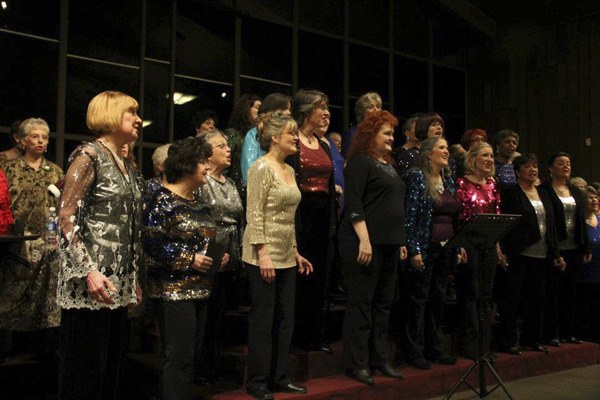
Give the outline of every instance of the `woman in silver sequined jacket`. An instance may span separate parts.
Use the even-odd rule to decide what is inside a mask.
[[[103,92],[93,98],[88,106],[86,122],[89,129],[99,136],[94,142],[81,144],[72,154],[59,204],[60,265],[58,298],[61,305],[59,399],[85,398],[91,393],[98,393],[101,398],[119,398],[120,374],[127,346],[127,306],[141,302],[141,290],[137,282],[141,193],[135,172],[128,160],[123,159],[120,150],[124,145],[137,139],[142,122],[137,114],[138,104],[131,96],[118,92]]]

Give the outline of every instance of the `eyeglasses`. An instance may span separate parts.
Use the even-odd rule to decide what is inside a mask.
[[[228,144],[226,143],[221,143],[221,144],[215,146],[211,146],[214,148],[225,149],[223,148],[228,147]]]

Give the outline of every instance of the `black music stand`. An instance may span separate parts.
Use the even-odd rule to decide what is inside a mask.
[[[461,247],[474,250],[469,253],[472,267],[478,271],[479,288],[483,287],[485,280],[485,268],[480,268],[479,264],[485,253],[493,249],[498,241],[514,226],[521,215],[503,214],[482,214],[476,215],[456,233],[456,235],[445,244],[444,248],[456,248]],[[500,386],[510,399],[514,399],[507,390],[498,374],[491,365],[490,360],[484,355],[484,338],[483,333],[487,315],[480,289],[477,296],[477,302],[479,318],[478,349],[478,357],[444,399],[449,400],[459,387],[463,383],[482,399],[486,398]],[[469,375],[476,367],[479,367],[479,391],[471,386],[466,380]],[[499,383],[488,392],[485,376],[486,366]]]

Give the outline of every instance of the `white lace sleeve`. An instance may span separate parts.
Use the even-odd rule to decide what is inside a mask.
[[[94,164],[97,157],[96,151],[88,146],[81,146],[74,155],[70,166],[66,174],[62,193],[59,204],[58,225],[60,237],[60,247],[62,263],[62,279],[66,281],[72,278],[81,278],[86,276],[89,272],[97,269],[97,265],[82,242],[80,234],[81,226],[81,221],[84,217],[86,197],[95,180],[95,171]]]

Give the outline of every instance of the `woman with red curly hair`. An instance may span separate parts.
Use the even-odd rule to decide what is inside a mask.
[[[344,275],[347,283],[348,298],[344,320],[343,351],[347,376],[365,384],[374,385],[372,371],[378,371],[386,376],[401,379],[402,374],[394,370],[389,363],[387,353],[387,331],[389,315],[395,289],[398,259],[406,257],[404,222],[404,184],[392,165],[392,151],[394,127],[398,124],[397,119],[387,111],[375,111],[366,115],[359,125],[348,154],[348,161],[345,169],[346,193],[346,205],[338,236]]]

